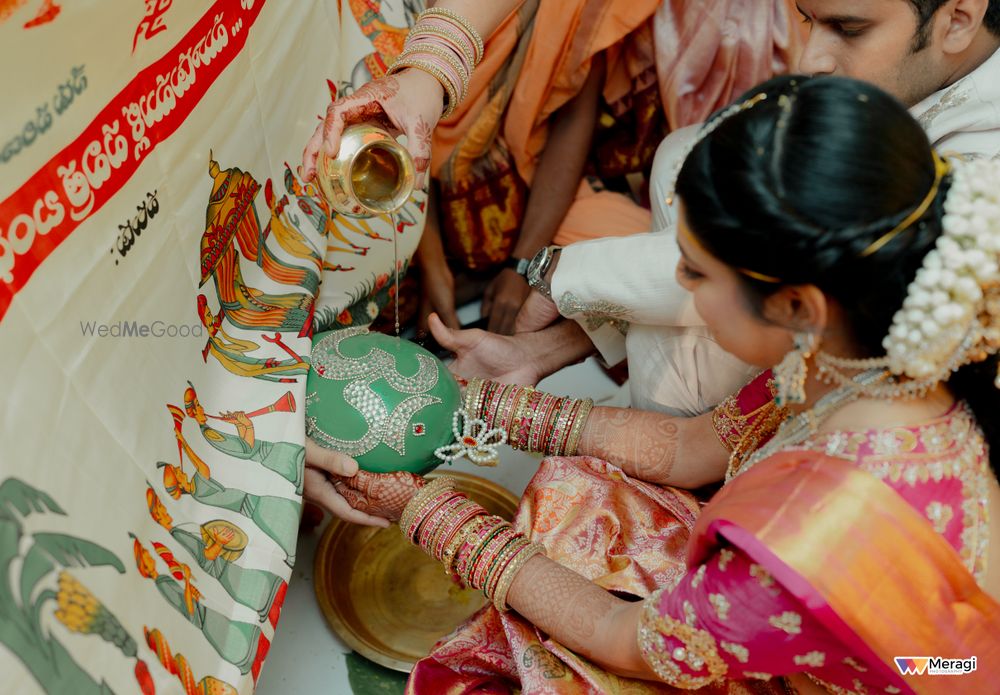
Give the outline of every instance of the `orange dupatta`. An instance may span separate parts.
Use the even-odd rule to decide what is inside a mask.
[[[908,687],[917,693],[992,692],[1000,675],[1000,604],[981,590],[950,544],[934,531],[930,523],[888,486],[848,461],[810,452],[784,452],[771,457],[735,478],[706,506],[695,528],[695,541],[689,549],[689,566],[696,566],[714,550],[720,535],[762,565],[812,612],[834,634],[872,665],[881,664],[887,677],[898,687]],[[950,659],[978,657],[977,671],[963,676],[901,675],[894,663],[894,656],[938,656]]]

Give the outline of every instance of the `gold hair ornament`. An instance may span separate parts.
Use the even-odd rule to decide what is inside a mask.
[[[931,187],[926,196],[916,208],[902,221],[898,225],[878,239],[860,253],[860,257],[867,257],[877,252],[890,242],[897,236],[908,229],[925,214],[936,198],[944,177],[951,171],[951,165],[944,159],[939,156],[936,151],[932,150],[932,154],[935,166],[935,177]]]

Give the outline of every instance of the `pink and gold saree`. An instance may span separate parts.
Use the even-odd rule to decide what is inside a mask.
[[[916,427],[828,434],[777,454],[736,475],[701,511],[690,493],[633,480],[608,463],[588,457],[546,459],[525,493],[516,523],[548,548],[548,555],[616,593],[646,600],[638,638],[644,657],[663,680],[657,683],[618,678],[576,656],[516,614],[485,609],[443,641],[413,669],[408,693],[596,693],[600,692],[667,693],[693,689],[705,693],[923,693],[992,692],[1000,673],[1000,605],[978,587],[986,568],[988,457],[981,433],[968,407],[960,403],[941,416]],[[758,447],[770,434],[759,427],[771,411],[766,373],[720,407],[716,423],[723,441],[732,445],[751,435]],[[976,656],[976,670],[963,675],[917,674],[911,656],[966,660]]]

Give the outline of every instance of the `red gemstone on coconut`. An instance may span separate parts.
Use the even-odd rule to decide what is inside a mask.
[[[476,439],[470,436],[466,436],[461,440],[465,446],[470,447],[477,446],[477,442]]]

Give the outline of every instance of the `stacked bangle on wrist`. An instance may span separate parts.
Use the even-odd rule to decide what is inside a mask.
[[[471,417],[484,420],[487,428],[499,428],[507,433],[507,441],[513,448],[551,455],[575,456],[587,420],[593,407],[592,399],[559,398],[528,386],[507,385],[480,379],[471,379],[465,394],[464,407]]]
[[[484,49],[482,39],[469,22],[453,11],[443,8],[431,8],[421,13],[408,35],[403,50],[386,73],[391,74],[405,68],[419,69],[433,76],[443,87],[447,96],[447,102],[442,117],[448,117],[467,96],[472,73],[482,58]]]
[[[400,519],[401,529],[409,541],[417,544],[430,555],[443,563],[446,572],[458,578],[465,585],[482,591],[499,611],[507,610],[506,599],[511,585],[517,573],[528,559],[544,551],[544,547],[530,541],[510,524],[499,517],[489,515],[487,511],[461,493],[456,492],[450,478],[443,477],[435,479],[419,491],[408,504]]]

